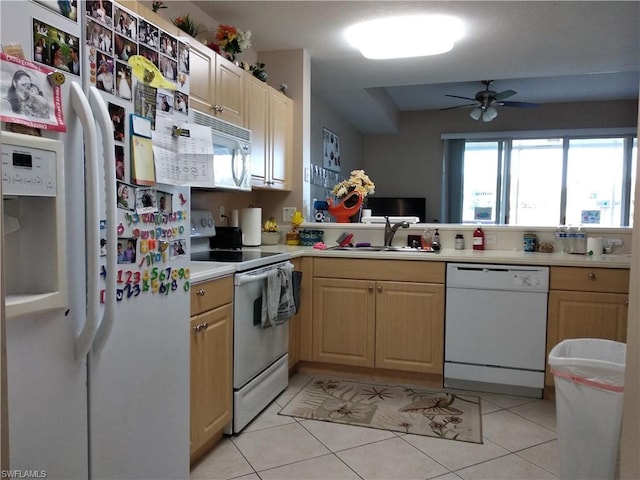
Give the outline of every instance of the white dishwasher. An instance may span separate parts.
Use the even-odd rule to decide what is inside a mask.
[[[446,282],[445,349],[444,387],[458,388],[535,397],[540,399],[544,385],[548,291],[549,285],[549,267],[475,264],[448,264]]]

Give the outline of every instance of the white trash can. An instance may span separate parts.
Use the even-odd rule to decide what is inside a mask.
[[[555,387],[557,428],[560,459],[560,480],[613,479],[615,475],[622,416],[626,344],[609,340],[585,338],[565,340],[556,345],[549,354],[549,366],[554,377]]]

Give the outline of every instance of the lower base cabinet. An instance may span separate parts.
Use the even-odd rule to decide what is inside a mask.
[[[629,269],[609,269],[566,267],[552,267],[550,271],[550,284],[547,333],[547,357],[552,348],[565,339],[584,338],[595,338],[612,340],[622,342],[626,341],[628,305]],[[545,377],[545,386],[554,386],[553,376],[548,367]]]
[[[232,299],[233,289],[232,277],[193,285],[191,292],[190,349],[191,372],[190,377],[190,454],[192,463],[209,450],[220,438],[224,427],[232,418],[232,396],[233,390],[232,377],[233,311]]]
[[[391,262],[371,260],[317,259],[314,263],[313,298],[313,361],[327,363],[443,375],[444,318],[444,262]],[[340,274],[342,278],[331,278],[322,276],[329,273]]]

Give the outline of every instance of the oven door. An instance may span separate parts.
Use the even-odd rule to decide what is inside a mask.
[[[288,322],[274,327],[262,328],[261,323],[262,298],[263,288],[266,284],[266,272],[270,269],[274,269],[283,264],[279,264],[246,272],[236,274],[235,279],[234,310],[234,389],[239,389],[287,352],[288,348]]]

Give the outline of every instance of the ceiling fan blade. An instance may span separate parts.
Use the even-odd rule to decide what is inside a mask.
[[[505,91],[497,93],[494,98],[498,101],[502,100],[503,99],[508,98],[516,94],[518,92],[511,90],[505,90]]]
[[[442,110],[447,110],[460,108],[469,107],[473,107],[478,106],[478,103],[473,103],[471,104],[467,104],[450,107],[439,109]]]
[[[539,107],[539,104],[533,103],[524,102],[506,101],[501,101],[498,105],[511,107],[530,108],[535,108]]]
[[[445,96],[450,97],[463,99],[468,100],[475,101],[475,98],[465,97],[464,96],[452,95],[445,94]]]

